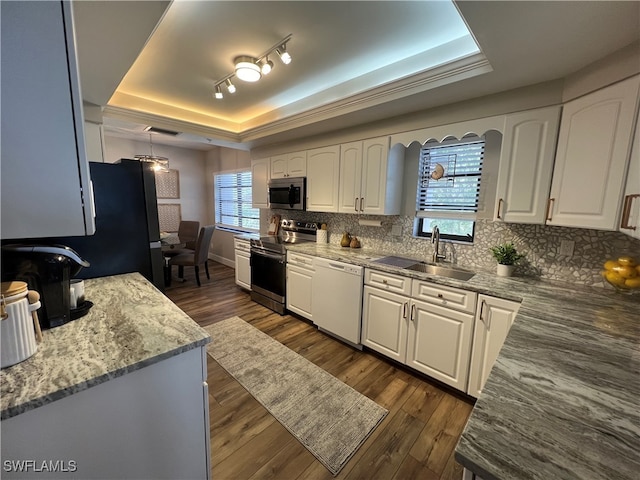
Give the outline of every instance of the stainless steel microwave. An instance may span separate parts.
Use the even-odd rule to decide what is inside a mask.
[[[268,185],[269,207],[273,209],[306,210],[306,177],[287,177],[283,178],[271,179]]]

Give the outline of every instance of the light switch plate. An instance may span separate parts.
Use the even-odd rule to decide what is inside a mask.
[[[560,245],[560,249],[559,254],[561,256],[569,257],[573,256],[574,249],[575,245],[575,241],[567,240],[562,240]]]

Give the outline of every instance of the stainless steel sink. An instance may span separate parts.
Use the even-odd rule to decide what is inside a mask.
[[[459,280],[467,281],[473,277],[476,273],[461,269],[423,263],[416,263],[404,268],[407,270],[411,270],[425,273],[433,275],[437,275]]]

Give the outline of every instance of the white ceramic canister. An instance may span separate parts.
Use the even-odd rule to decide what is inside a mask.
[[[0,325],[0,368],[4,368],[20,362],[30,357],[36,352],[37,348],[32,312],[38,309],[42,304],[38,301],[29,305],[28,296],[28,288],[25,282],[12,281],[14,282],[2,282],[1,287],[2,296],[1,301],[4,312]]]

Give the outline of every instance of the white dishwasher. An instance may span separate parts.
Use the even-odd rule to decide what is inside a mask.
[[[312,303],[313,313],[313,321],[320,329],[336,336],[360,348],[362,299],[363,285],[363,267],[317,257],[314,257],[313,263],[315,271],[313,278]]]

